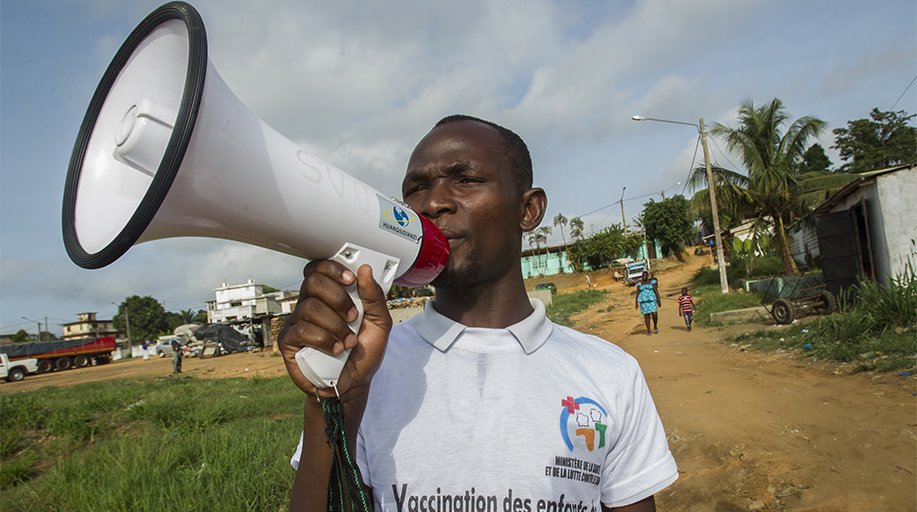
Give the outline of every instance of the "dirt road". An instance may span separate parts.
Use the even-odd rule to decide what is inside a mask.
[[[680,480],[656,498],[661,510],[700,511],[792,510],[797,511],[913,511],[917,506],[917,435],[917,396],[913,396],[915,382],[892,373],[878,374],[835,375],[829,367],[815,366],[791,355],[740,351],[715,340],[726,332],[702,327],[687,332],[674,304],[678,293],[705,259],[692,258],[686,265],[658,274],[663,301],[658,335],[646,336],[641,314],[634,309],[632,290],[600,276],[597,285],[612,292],[606,301],[575,317],[578,327],[612,340],[636,357],[643,368],[664,423],[680,472]]]
[[[729,330],[700,327],[689,333],[684,328],[675,308],[675,296],[704,261],[704,256],[658,274],[664,299],[658,335],[646,336],[639,313],[634,309],[632,289],[612,280],[607,272],[591,275],[592,283],[610,292],[604,301],[575,317],[577,327],[619,344],[640,361],[663,419],[680,471],[680,480],[656,497],[660,510],[725,512],[754,510],[831,511],[915,511],[917,500],[917,399],[914,380],[891,374],[834,375],[830,368],[810,364],[791,355],[740,351],[719,341]],[[147,362],[137,359],[62,373],[29,377],[21,382],[0,384],[0,393],[23,391],[51,385],[64,386],[91,381],[152,375],[169,378],[170,360],[154,358]],[[207,378],[285,375],[280,359],[268,351],[184,362],[184,374]],[[583,276],[551,276],[561,292],[585,288]],[[737,329],[765,328],[744,326]]]

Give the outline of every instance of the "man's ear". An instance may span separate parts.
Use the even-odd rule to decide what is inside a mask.
[[[546,212],[547,198],[545,191],[540,188],[531,188],[523,193],[522,202],[523,209],[520,221],[520,226],[523,232],[529,232],[539,226]]]

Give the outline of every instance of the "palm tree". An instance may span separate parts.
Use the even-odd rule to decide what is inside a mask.
[[[568,259],[575,272],[581,272],[583,268],[583,252],[584,238],[583,240],[584,223],[580,217],[572,217],[569,221],[571,232],[572,245],[567,248]]]
[[[548,243],[548,237],[552,232],[552,228],[548,226],[541,226],[536,230],[539,235],[540,241],[544,243],[544,249],[543,256],[544,268],[547,268],[547,259],[549,246]]]
[[[553,222],[554,226],[559,227],[565,249],[567,248],[567,243],[565,239],[564,230],[563,228],[568,224],[568,219],[561,213],[559,213],[554,217]]]
[[[580,217],[574,217],[569,220],[569,222],[571,229],[571,238],[575,241],[582,241],[584,232],[584,223]]]
[[[787,226],[808,214],[813,206],[824,199],[825,191],[842,185],[848,178],[823,171],[804,172],[802,164],[804,155],[809,146],[809,140],[819,135],[826,126],[824,121],[808,115],[791,122],[784,133],[781,128],[790,119],[781,101],[776,98],[769,103],[757,106],[750,101],[743,102],[738,111],[739,127],[733,128],[717,123],[711,128],[711,134],[724,139],[728,149],[739,154],[745,167],[745,174],[719,167],[715,169],[717,201],[727,225],[734,225],[747,218],[773,223],[777,249],[783,261],[785,273],[798,273],[790,247]],[[702,217],[710,212],[705,205],[709,192],[705,189],[696,193],[691,203]],[[703,167],[694,171],[690,182],[695,186],[706,182]]]

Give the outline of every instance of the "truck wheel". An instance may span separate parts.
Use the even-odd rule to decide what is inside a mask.
[[[11,368],[7,377],[7,380],[11,382],[20,381],[24,379],[26,375],[26,371],[21,367]]]
[[[88,357],[84,355],[80,355],[75,357],[73,361],[75,366],[79,368],[86,367],[90,365],[90,361]]]
[[[69,357],[61,357],[56,360],[55,364],[56,368],[60,371],[68,370],[68,369],[72,368],[73,364],[73,360]]]
[[[771,313],[777,323],[785,325],[790,324],[794,321],[796,316],[794,307],[792,303],[785,299],[777,299],[772,305]]]
[[[47,359],[41,359],[38,363],[38,371],[40,374],[47,373],[51,372],[54,368],[52,360]]]
[[[110,360],[109,356],[104,355],[102,356],[97,356],[95,359],[96,365],[102,365],[107,364],[111,361]]]

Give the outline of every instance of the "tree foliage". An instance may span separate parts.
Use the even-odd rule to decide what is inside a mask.
[[[569,261],[576,271],[582,271],[586,262],[592,269],[607,267],[615,259],[627,255],[635,254],[642,241],[641,236],[625,234],[621,224],[616,224],[602,230],[588,238],[581,238],[568,245],[567,250]]]
[[[825,127],[824,121],[806,115],[789,123],[789,117],[781,101],[775,98],[771,102],[756,106],[750,101],[743,103],[738,110],[738,126],[734,128],[717,123],[711,130],[712,135],[725,139],[728,148],[740,155],[745,167],[745,174],[719,167],[714,169],[714,177],[717,188],[717,201],[723,228],[732,227],[747,219],[774,223],[775,245],[784,263],[784,272],[796,274],[797,268],[791,253],[787,230],[791,223],[808,215],[812,207],[824,200],[826,195],[849,181],[849,176],[804,168],[805,155],[810,147],[809,140],[817,136]],[[692,207],[706,222],[709,217],[709,194],[706,189],[697,192],[692,200]],[[697,168],[690,181],[695,187],[706,182],[704,168]],[[813,157],[819,150],[813,150],[808,156]]]
[[[917,162],[917,128],[907,124],[915,115],[909,115],[904,111],[880,111],[875,107],[870,113],[870,118],[848,121],[847,127],[834,129],[835,143],[832,147],[839,150],[841,159],[845,162],[839,170],[843,172],[857,173],[886,168],[901,164]]]
[[[567,242],[565,237],[564,228],[569,223],[569,219],[562,214],[563,213],[559,213],[554,217],[553,222],[554,226],[559,228],[565,250],[567,246]]]
[[[804,153],[802,157],[802,162],[800,166],[800,172],[826,172],[831,170],[831,162],[821,145],[814,143]]]
[[[130,341],[148,339],[153,339],[167,332],[168,328],[168,317],[161,303],[153,297],[133,295],[125,299],[118,307],[118,311],[112,320],[116,329],[126,332],[128,321],[130,325]]]
[[[25,329],[20,329],[11,337],[12,341],[18,343],[28,342],[30,338],[28,333]]]
[[[681,194],[674,197],[665,199],[659,202],[652,200],[644,204],[644,208],[639,221],[645,230],[648,239],[659,239],[662,243],[663,255],[673,254],[677,255],[682,252],[686,244],[690,243],[694,237],[694,231],[689,210],[689,203]]]
[[[182,325],[194,323],[207,323],[207,316],[205,311],[201,310],[184,309],[177,312],[165,312],[167,334],[174,332],[174,329]]]

